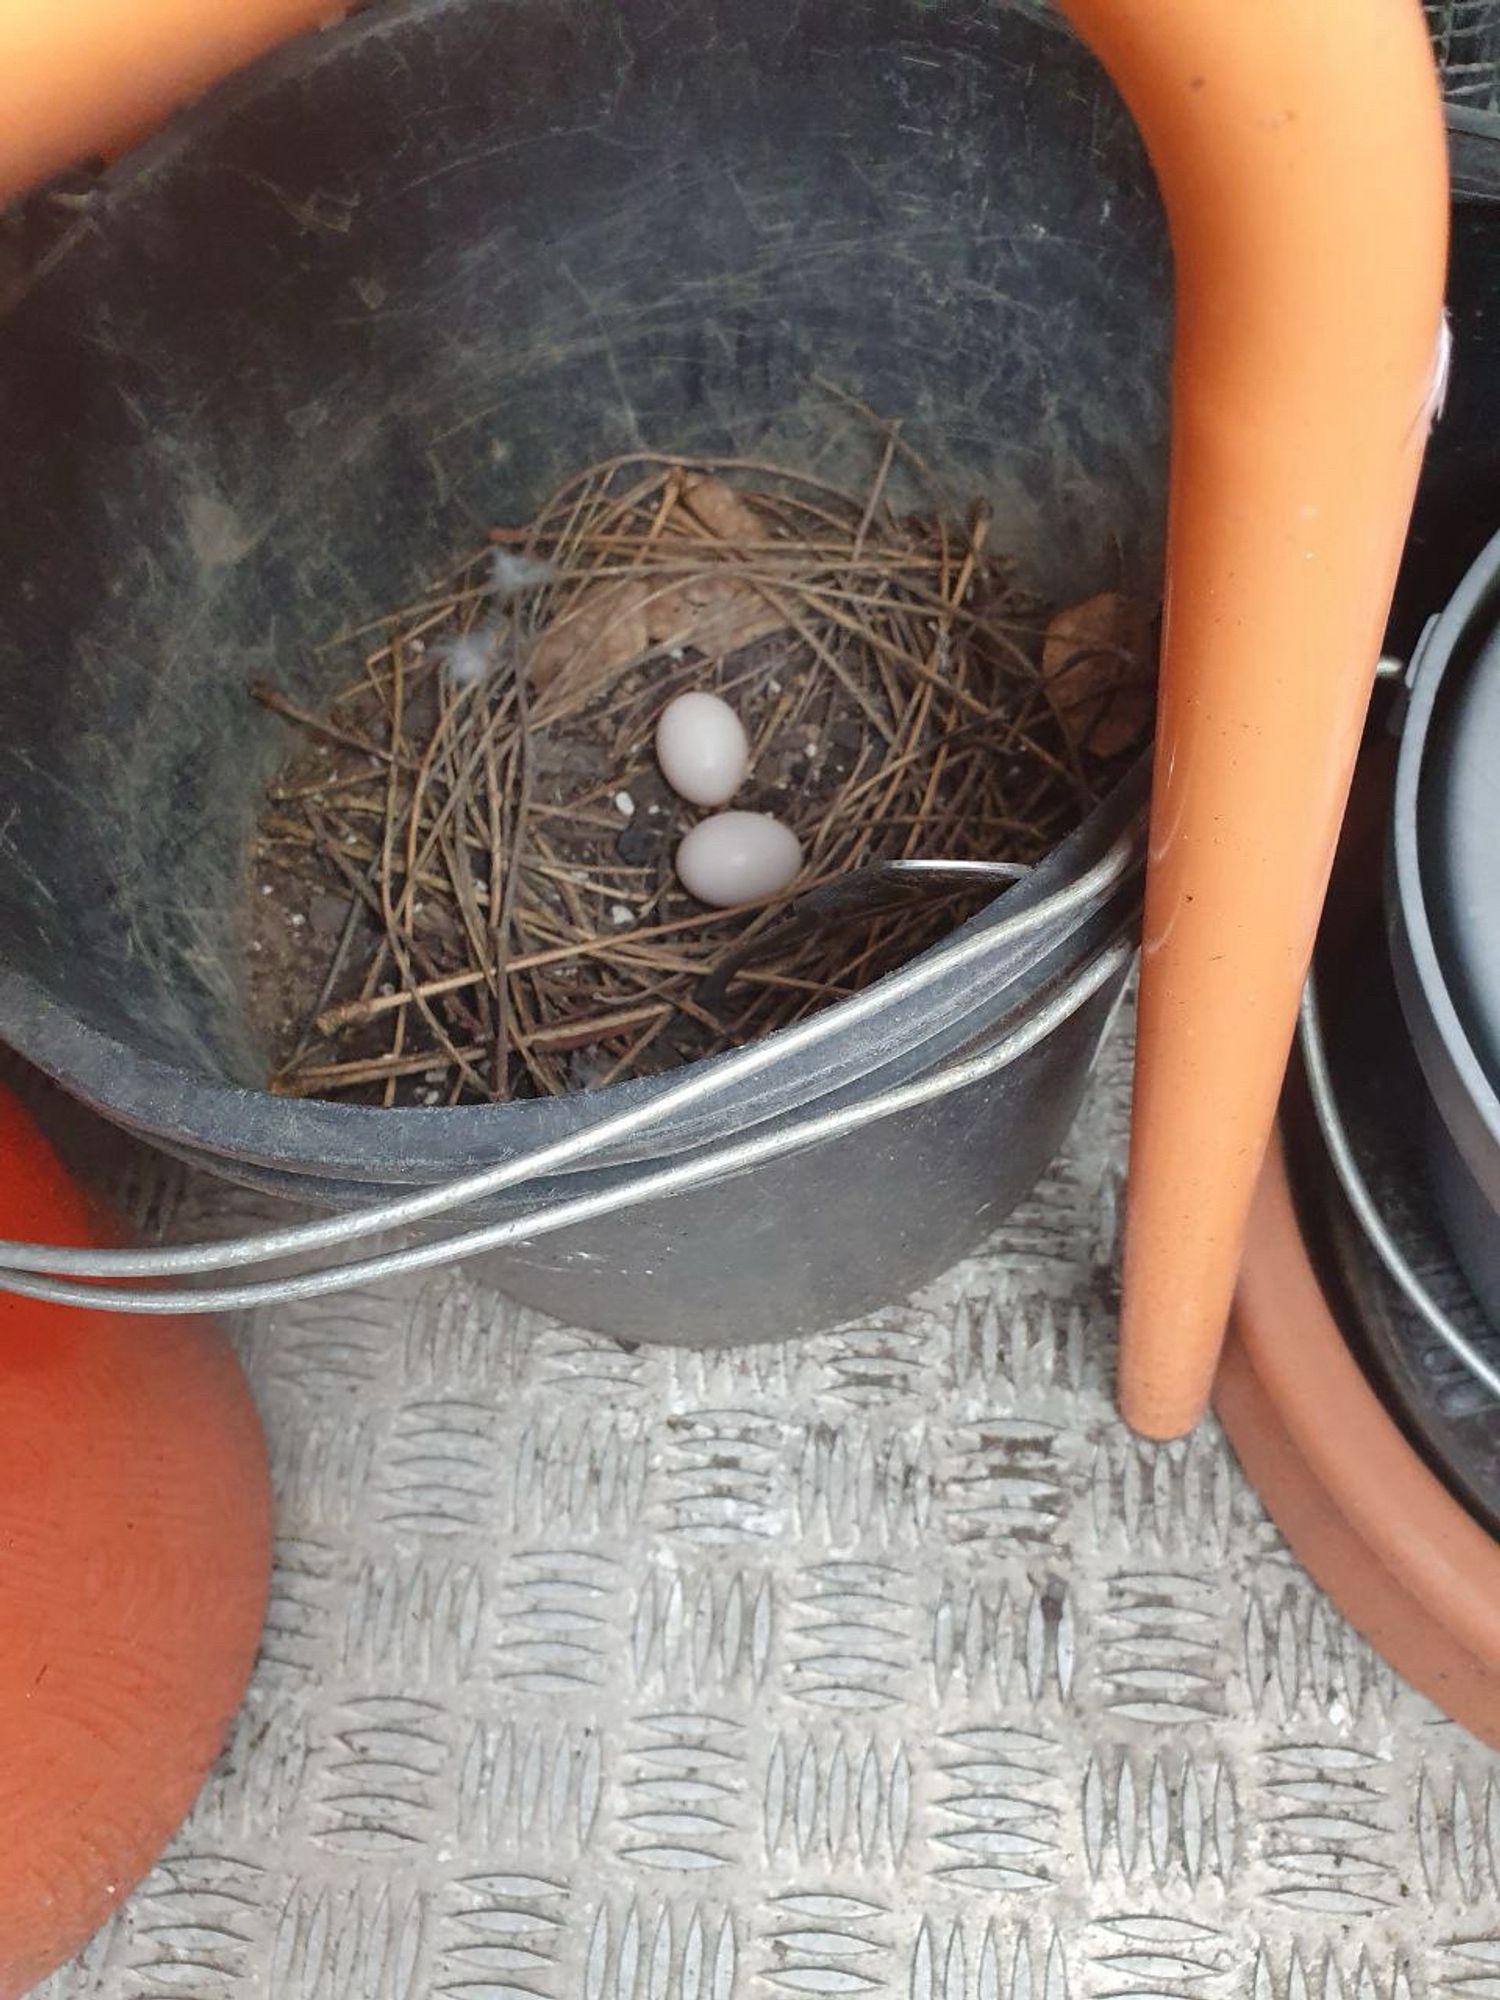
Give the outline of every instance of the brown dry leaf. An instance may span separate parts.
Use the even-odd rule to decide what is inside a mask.
[[[761,514],[730,486],[712,476],[699,476],[684,481],[677,504],[718,540],[740,545],[768,540],[767,524]]]
[[[533,690],[558,692],[565,678],[570,694],[598,679],[604,680],[654,647],[691,646],[711,657],[724,655],[783,628],[786,623],[753,586],[732,576],[708,573],[675,583],[654,582],[647,576],[585,586],[565,612],[539,635],[531,656],[530,671]],[[758,512],[722,481],[702,475],[684,482],[660,540],[675,553],[693,547],[704,550],[703,530],[728,545],[765,539],[768,528]]]
[[[643,579],[630,579],[586,586],[563,613],[539,634],[529,660],[529,680],[534,691],[545,691],[576,663],[578,674],[588,679],[608,676],[649,650],[651,642],[646,609],[649,590]]]
[[[1058,716],[1072,731],[1078,749],[1103,758],[1118,756],[1143,741],[1149,730],[1154,705],[1155,663],[1152,610],[1146,603],[1122,593],[1105,592],[1057,613],[1049,624],[1043,641],[1041,664]]]
[[[731,575],[714,575],[711,570],[674,585],[659,587],[646,611],[652,642],[665,646],[691,646],[711,657],[724,655],[784,628],[787,622],[752,585]],[[662,544],[676,551],[704,547],[703,530],[731,550],[768,539],[768,526],[759,511],[723,481],[702,474],[684,481],[662,534]]]
[[[647,625],[652,642],[666,646],[691,646],[711,657],[721,656],[784,628],[786,621],[750,584],[730,576],[705,575],[691,578],[662,590],[646,608]]]

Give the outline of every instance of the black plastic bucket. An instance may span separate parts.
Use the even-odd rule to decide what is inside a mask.
[[[1385,900],[1391,956],[1400,1003],[1425,1088],[1423,1146],[1427,1179],[1459,1266],[1490,1322],[1500,1329],[1500,913],[1495,776],[1500,744],[1500,394],[1500,119],[1491,113],[1450,111],[1450,146],[1456,194],[1449,285],[1455,364],[1447,409],[1431,440],[1403,568],[1390,644],[1410,659],[1392,724],[1401,739],[1390,812]]]
[[[312,702],[324,693],[314,641],[414,593],[489,521],[521,519],[579,464],[634,445],[779,459],[857,481],[868,439],[831,436],[820,374],[897,416],[961,501],[984,492],[1030,583],[1062,602],[1111,585],[1155,592],[1163,508],[1169,279],[1159,203],[1128,117],[1086,53],[1039,9],[888,0],[830,10],[709,0],[414,0],[297,44],[209,99],[123,167],[0,329],[0,797],[0,1036],[115,1120],[235,1179],[339,1206],[531,1149],[659,1085],[494,1108],[389,1111],[270,1098],[243,1004],[232,917],[258,797],[285,744],[245,687],[267,673]],[[900,1295],[974,1243],[1031,1184],[1067,1130],[1119,979],[1022,1060],[985,1083],[739,1177],[507,1255],[506,1289],[580,1323],[645,1337],[721,1339],[807,1330]],[[964,974],[565,1177],[571,1194],[642,1158],[662,1159],[922,1074],[1018,1020],[1134,922],[1135,875],[971,976]],[[1000,907],[1042,897],[1098,857],[1140,813],[1140,774]]]
[[[1500,539],[1494,537],[1441,613],[1431,622],[1410,666],[1391,816],[1388,909],[1393,962],[1403,1010],[1430,1095],[1425,1148],[1433,1190],[1459,1263],[1492,1324],[1500,1328],[1500,876],[1500,816],[1496,813],[1495,784],[1500,761]]]

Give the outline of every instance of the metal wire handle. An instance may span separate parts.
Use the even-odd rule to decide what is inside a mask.
[[[1349,1205],[1386,1272],[1427,1326],[1489,1393],[1500,1401],[1500,1374],[1450,1318],[1409,1263],[1372,1196],[1355,1157],[1333,1089],[1323,1037],[1315,978],[1310,973],[1303,992],[1299,1016],[1298,1037],[1312,1106],[1331,1163]]]
[[[418,1193],[379,1202],[337,1217],[212,1243],[168,1249],[105,1251],[0,1241],[0,1290],[56,1302],[148,1314],[225,1310],[320,1296],[538,1237],[642,1202],[681,1193],[721,1173],[735,1172],[848,1132],[964,1087],[1000,1070],[1054,1031],[1127,965],[1135,947],[1124,941],[1106,948],[1013,1031],[981,1052],[856,1104],[791,1122],[768,1134],[714,1149],[672,1166],[636,1172],[617,1186],[516,1217],[332,1268],[227,1287],[161,1291],[65,1282],[65,1278],[165,1277],[213,1272],[352,1243],[535,1181],[640,1131],[931,986],[955,971],[981,965],[1007,945],[1113,888],[1126,876],[1138,854],[1140,833],[1132,827],[1073,882],[841,1004],[685,1077],[653,1100],[623,1110],[582,1133]]]

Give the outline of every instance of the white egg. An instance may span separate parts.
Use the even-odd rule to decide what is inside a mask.
[[[718,696],[703,690],[683,693],[668,704],[658,722],[655,739],[657,759],[668,784],[683,798],[701,807],[726,804],[743,782],[750,763],[750,746],[744,727],[733,709]]]
[[[712,816],[694,827],[680,843],[674,861],[683,887],[702,902],[717,908],[769,897],[790,885],[802,867],[802,847],[792,830],[770,815],[734,810]]]

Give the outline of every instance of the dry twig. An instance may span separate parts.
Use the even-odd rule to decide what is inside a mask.
[[[492,543],[546,561],[548,581],[504,605],[496,672],[462,694],[446,688],[432,640],[469,629],[484,607],[484,557],[455,572],[447,590],[344,636],[374,642],[321,714],[261,686],[256,695],[302,732],[296,759],[271,790],[258,873],[275,877],[285,907],[336,891],[343,925],[326,959],[308,964],[303,1007],[272,1084],[287,1095],[359,1094],[381,1103],[479,1101],[581,1088],[672,1065],[774,1030],[878,977],[944,935],[971,905],[948,897],[810,932],[734,978],[727,1018],[716,1022],[694,997],[723,957],[768,925],[784,902],[727,912],[698,909],[674,882],[669,857],[693,815],[658,782],[651,746],[663,705],[685,687],[714,686],[736,701],[756,752],[742,804],[779,813],[800,834],[809,865],[794,894],[875,859],[909,854],[1036,860],[1073,826],[1130,753],[1115,718],[1104,757],[1076,689],[1048,671],[1081,651],[1065,613],[1047,652],[1048,618],[988,547],[989,513],[977,504],[954,526],[931,473],[900,431],[840,392],[840,401],[876,434],[876,474],[861,497],[771,465],[637,454],[590,468],[557,492],[527,528],[494,530]],[[1114,611],[1107,633],[1099,599],[1082,639],[1109,654],[1110,688],[1144,681],[1146,618]],[[897,511],[898,476],[927,490],[927,513]]]

